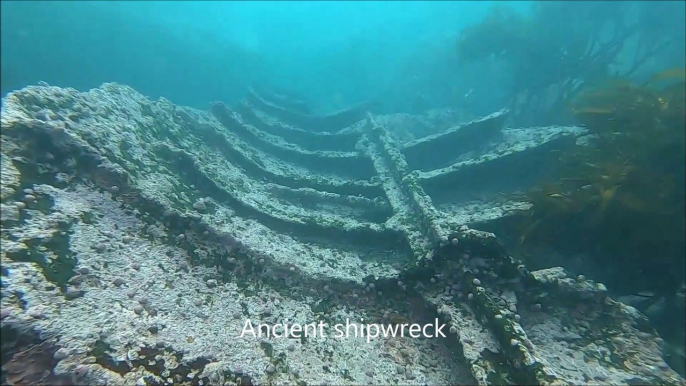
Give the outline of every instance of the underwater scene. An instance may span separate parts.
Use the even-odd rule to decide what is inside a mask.
[[[670,385],[686,385],[686,3],[682,1],[513,1],[509,2],[237,1],[1,1],[0,262],[0,384],[15,385]]]

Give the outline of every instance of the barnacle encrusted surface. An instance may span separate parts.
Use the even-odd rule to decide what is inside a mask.
[[[314,116],[253,92],[235,110],[218,102],[205,112],[175,105],[166,99],[151,101],[127,86],[107,84],[88,92],[45,86],[27,88],[7,95],[2,109],[2,253],[2,382],[12,384],[233,384],[589,384],[685,384],[660,358],[661,340],[639,312],[609,298],[603,285],[572,277],[560,268],[531,272],[507,254],[494,235],[471,228],[500,219],[524,203],[492,201],[505,182],[526,185],[537,179],[533,169],[522,175],[511,165],[542,164],[550,150],[566,146],[585,131],[580,127],[502,128],[506,110],[453,127],[442,133],[405,143],[393,138],[392,120],[366,113],[365,104],[328,116]],[[240,336],[247,319],[255,323],[402,323],[446,323],[446,338],[337,338],[332,335],[292,338]],[[483,198],[476,205],[470,191]]]

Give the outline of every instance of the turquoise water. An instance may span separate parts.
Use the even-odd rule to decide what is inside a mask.
[[[4,384],[206,385],[211,384],[461,384],[684,384],[686,301],[686,11],[685,2],[168,2],[2,1],[1,26],[2,126],[0,211],[2,336],[0,381]]]
[[[279,83],[323,102],[323,109],[339,108],[380,93],[401,83],[415,82],[413,78],[436,77],[426,71],[449,73],[448,64],[426,62],[424,68],[406,69],[417,61],[416,57],[436,46],[450,46],[460,28],[484,15],[489,3],[413,2],[217,2],[11,2],[2,3],[2,55],[3,93],[42,80],[54,85],[88,89],[108,81],[127,84],[152,97],[164,96],[176,103],[201,107],[214,100],[238,101],[249,83],[256,80]],[[442,59],[426,58],[434,62]]]

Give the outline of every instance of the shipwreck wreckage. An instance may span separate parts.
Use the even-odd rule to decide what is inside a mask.
[[[555,167],[550,151],[573,144],[584,128],[555,126],[520,129],[505,128],[506,109],[409,143],[393,139],[394,117],[370,114],[364,104],[329,116],[310,115],[302,103],[271,94],[253,92],[233,109],[216,102],[208,112],[177,106],[164,98],[153,102],[126,85],[108,84],[84,93],[43,84],[13,92],[4,99],[2,115],[2,384],[208,385],[227,384],[556,384],[686,384],[661,358],[662,340],[639,311],[609,298],[605,286],[556,268],[531,272],[509,255],[494,234],[478,230],[481,224],[497,221],[527,203],[494,201],[492,205],[470,200],[475,191],[483,197],[532,185]],[[450,331],[445,338],[337,338],[326,336],[291,338],[240,336],[247,318],[256,323],[340,323],[347,319],[369,323],[445,323]]]

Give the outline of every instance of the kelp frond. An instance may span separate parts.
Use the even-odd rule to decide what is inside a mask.
[[[684,208],[684,163],[686,157],[685,138],[686,98],[684,69],[671,69],[656,74],[641,86],[623,79],[612,79],[597,87],[584,90],[572,102],[571,110],[593,135],[588,145],[579,145],[559,157],[564,162],[558,179],[550,181],[527,193],[526,198],[533,206],[523,217],[521,241],[533,242],[535,230],[542,230],[573,218],[598,232],[613,232],[617,229],[634,234],[654,234],[656,229],[643,229],[647,224],[665,224],[661,238],[683,240],[683,234],[675,233],[673,224],[680,224]],[[625,219],[638,216],[644,220],[628,224]]]

